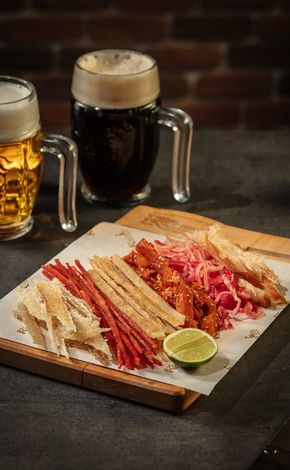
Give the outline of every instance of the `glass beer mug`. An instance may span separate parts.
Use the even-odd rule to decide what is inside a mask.
[[[137,51],[114,50],[101,50],[85,54],[76,61],[72,81],[72,137],[78,146],[80,167],[83,176],[82,193],[89,202],[100,201],[122,204],[139,203],[150,195],[149,179],[158,153],[160,125],[169,127],[174,133],[172,171],[172,187],[174,198],[179,202],[186,202],[190,197],[189,175],[190,167],[190,156],[192,133],[192,119],[180,109],[166,108],[161,105],[158,66],[153,58]]]
[[[58,198],[59,204],[59,217],[62,228],[69,232],[75,230],[77,225],[75,211],[75,195],[77,168],[77,147],[71,139],[57,135],[44,135],[41,130],[37,95],[34,87],[30,82],[14,77],[0,76],[0,240],[7,240],[17,238],[28,232],[33,224],[32,212],[34,207],[40,183],[43,163],[43,153],[49,153],[58,157],[60,161],[59,192]]]

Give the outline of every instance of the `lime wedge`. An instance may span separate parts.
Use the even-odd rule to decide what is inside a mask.
[[[187,368],[196,368],[206,363],[214,357],[217,351],[217,344],[213,337],[204,331],[196,328],[188,328],[180,330],[173,332],[165,338],[163,342],[163,347],[166,354],[173,362],[182,367]]]

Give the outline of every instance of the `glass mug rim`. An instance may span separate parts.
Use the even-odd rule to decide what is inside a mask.
[[[0,102],[0,106],[6,105],[5,106],[12,104],[10,105],[12,105],[19,102],[33,99],[36,95],[36,91],[34,85],[28,80],[8,75],[0,75],[0,82],[14,83],[19,84],[26,88],[29,92],[29,94],[21,98],[10,100],[11,101]]]
[[[99,49],[89,52],[85,53],[78,57],[75,63],[75,67],[79,68],[80,70],[93,76],[100,76],[105,77],[120,78],[124,77],[124,78],[141,75],[149,72],[154,69],[158,67],[157,62],[151,55],[138,51],[129,49],[115,48],[110,48],[106,49]],[[85,57],[93,55],[97,53],[107,53],[110,52],[123,52],[135,54],[150,59],[152,63],[150,67],[138,72],[134,72],[123,74],[110,74],[102,72],[95,72],[87,69],[81,66],[79,62]]]

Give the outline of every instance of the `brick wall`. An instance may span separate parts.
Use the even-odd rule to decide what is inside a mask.
[[[156,58],[160,67],[162,91],[165,104],[181,107],[190,113],[198,127],[227,128],[275,128],[290,125],[290,0],[0,0],[0,73],[22,76],[32,80],[37,88],[41,106],[43,124],[47,127],[69,127],[69,91],[74,60],[82,53],[101,48],[114,47],[131,48],[147,52]]]

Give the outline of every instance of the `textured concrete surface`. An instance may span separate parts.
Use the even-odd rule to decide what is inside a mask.
[[[0,365],[0,470],[117,469],[190,469],[209,470],[213,469],[246,470],[290,414],[290,346],[289,342],[290,312],[287,308],[240,361],[218,385],[209,397],[202,397],[186,412],[178,416],[88,391],[9,368]],[[182,206],[173,201],[170,190],[170,135],[165,135],[157,165],[152,176],[153,192],[147,204],[192,212],[215,218],[223,222],[249,229],[290,237],[290,132],[217,132],[196,133],[193,143],[192,172],[192,201]],[[0,244],[0,296],[4,295],[73,240],[99,221],[114,221],[128,210],[88,204],[79,195],[78,204],[79,228],[75,234],[65,234],[58,226],[56,211],[57,191],[57,162],[47,159],[46,169],[35,213],[35,225],[32,232],[20,240]]]

